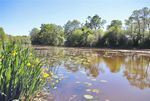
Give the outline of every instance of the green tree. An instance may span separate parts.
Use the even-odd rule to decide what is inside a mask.
[[[147,26],[149,22],[148,23],[148,19],[150,16],[150,10],[146,7],[145,7],[141,9],[141,13],[142,23],[142,30],[143,34],[144,34],[148,26]]]
[[[78,47],[76,46],[81,46],[81,43],[80,45],[82,38],[83,37],[81,37],[83,33],[81,29],[77,29],[73,31],[72,34],[71,33],[67,39],[66,44],[69,46],[73,46]]]
[[[88,37],[91,33],[92,35],[92,30],[88,28],[85,26],[83,27],[82,28],[81,42],[81,46],[89,46],[88,43],[89,45],[88,38]]]
[[[115,47],[119,46],[119,38],[122,33],[122,22],[119,20],[112,20],[110,26],[109,24],[107,29],[108,31],[107,30],[105,37],[104,35],[105,39],[105,45],[111,47]]]
[[[135,47],[139,47],[140,45],[140,48],[142,44],[143,45],[144,40],[145,42],[145,37],[148,35],[146,35],[148,32],[148,30],[150,35],[149,22],[150,24],[149,20],[150,14],[150,10],[146,7],[143,8],[138,10],[134,10],[132,14],[129,18],[129,19],[125,21],[127,23],[125,23],[127,30],[126,28],[126,33],[130,35],[132,39],[134,44],[133,46]]]
[[[38,28],[33,28],[30,33],[31,39],[31,43],[34,44],[39,44],[39,40],[38,35],[40,31]]]
[[[128,34],[132,36],[134,33],[134,26],[133,19],[134,21],[133,17],[129,17],[129,18],[125,20],[126,29]]]
[[[96,30],[102,28],[103,28],[103,26],[106,22],[106,20],[104,20],[100,17],[97,15],[92,16],[94,17],[88,16],[86,23],[85,24],[85,26],[87,26],[89,28]]]
[[[122,22],[119,20],[112,20],[110,26],[109,24],[107,30],[108,28],[108,30],[112,28],[121,29],[122,27]]]
[[[66,35],[67,35],[71,34],[74,30],[80,28],[81,26],[80,22],[77,20],[70,21],[70,19],[64,26],[64,31]]]
[[[30,36],[31,36],[32,44],[36,44],[47,45],[52,45],[56,46],[63,45],[64,43],[64,32],[62,27],[58,25],[52,24],[42,24],[41,27],[40,32],[39,30],[35,28],[31,31]]]

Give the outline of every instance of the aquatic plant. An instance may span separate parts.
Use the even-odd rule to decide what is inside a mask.
[[[46,73],[42,73],[42,62],[33,54],[32,49],[23,47],[19,45],[17,45],[13,43],[8,43],[3,46],[3,49],[0,50],[0,101],[11,101],[14,99],[20,99],[26,101],[30,100],[34,97],[35,93],[43,87],[45,80],[45,79],[50,77],[50,74]]]

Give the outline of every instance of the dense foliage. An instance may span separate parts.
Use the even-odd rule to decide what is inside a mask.
[[[85,22],[86,23],[81,23],[80,21],[76,20],[69,21],[65,24],[63,28],[61,26],[53,24],[42,24],[40,29],[36,28],[33,28],[30,34],[32,44],[46,45],[61,46],[59,45],[78,47],[100,47],[119,48],[150,48],[149,43],[150,45],[150,9],[146,7],[143,8],[138,10],[134,10],[129,18],[125,20],[125,24],[124,24],[119,20],[116,19],[111,21],[111,24],[107,26],[107,28],[105,32],[104,29],[104,25],[106,22],[106,20],[102,19],[99,15],[89,16],[87,18]]]
[[[31,40],[32,44],[48,45],[52,45],[56,46],[59,45],[63,45],[64,41],[64,35],[63,28],[60,26],[53,24],[43,24],[42,23],[41,28],[40,30],[36,28],[33,28],[30,34],[31,36]]]

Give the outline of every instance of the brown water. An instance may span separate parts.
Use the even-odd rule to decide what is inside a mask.
[[[47,64],[49,64],[50,70],[52,70],[55,74],[59,75],[63,75],[65,77],[60,82],[55,84],[55,90],[51,87],[50,83],[47,84],[46,89],[52,93],[54,98],[54,101],[150,101],[150,58],[141,55],[135,54],[124,54],[116,53],[112,54],[107,52],[100,52],[97,50],[88,49],[72,48],[64,48],[50,47],[49,50],[38,50],[38,53],[41,58],[45,58],[47,60]],[[92,95],[93,99],[92,100],[88,100],[84,98],[84,94]]]

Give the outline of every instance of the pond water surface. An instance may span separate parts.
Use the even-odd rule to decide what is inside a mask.
[[[150,101],[150,58],[148,57],[136,54],[129,54],[131,53],[125,54],[117,53],[101,52],[97,50],[92,49],[70,48],[65,48],[49,47],[48,50],[37,50],[38,55],[42,58],[46,59],[51,71],[58,75],[59,78],[57,82],[56,81],[53,87],[52,87],[50,82],[47,83],[46,87],[47,91],[51,92],[54,98],[52,99],[55,101]],[[90,100],[85,97],[85,95],[90,95],[91,99]]]

